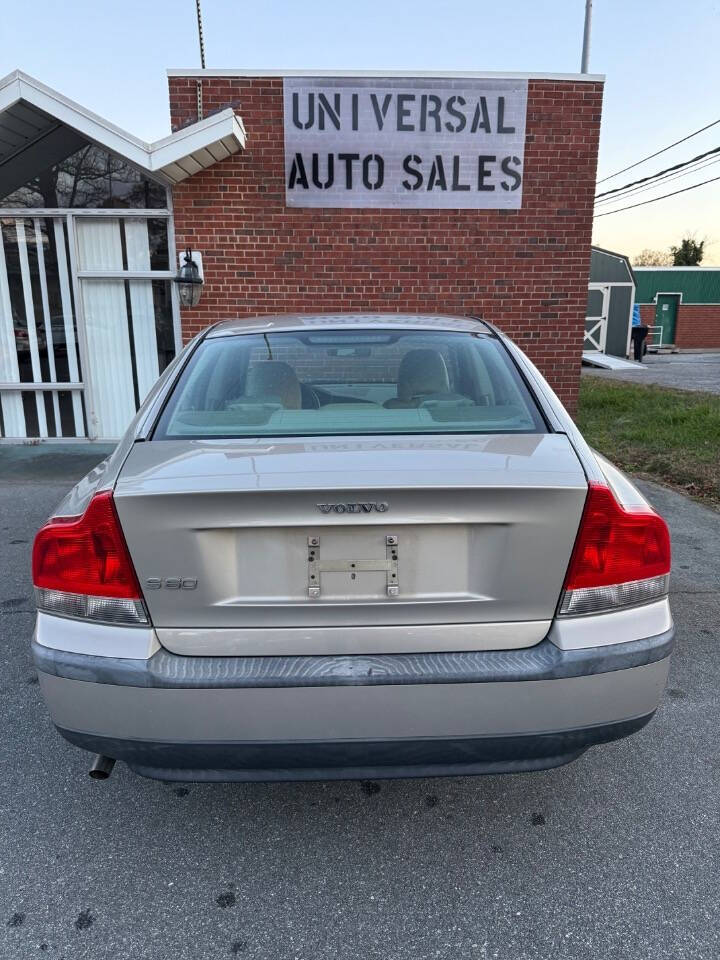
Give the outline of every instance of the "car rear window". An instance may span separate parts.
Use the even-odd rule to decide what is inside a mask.
[[[546,432],[543,420],[514,364],[496,338],[474,333],[414,330],[318,329],[261,334],[253,333],[206,339],[197,349],[179,379],[157,425],[153,438],[191,438],[393,434]]]

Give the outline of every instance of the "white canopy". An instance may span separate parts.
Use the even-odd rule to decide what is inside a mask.
[[[174,184],[245,148],[245,130],[241,119],[229,108],[188,126],[154,143],[144,142],[20,71],[15,71],[0,80],[0,196],[53,162],[63,158],[86,142],[91,141],[124,158],[138,168],[161,177]]]

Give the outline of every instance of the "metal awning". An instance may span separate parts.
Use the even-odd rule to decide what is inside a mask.
[[[0,195],[4,194],[3,184],[13,184],[9,189],[33,176],[43,168],[67,156],[85,142],[91,141],[124,158],[137,167],[164,178],[171,184],[179,182],[245,148],[246,137],[242,121],[230,107],[153,143],[144,142],[20,71],[15,71],[0,81]]]

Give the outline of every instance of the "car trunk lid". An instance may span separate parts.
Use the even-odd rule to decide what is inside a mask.
[[[585,475],[567,437],[560,434],[507,435],[239,440],[156,441],[136,444],[123,467],[115,492],[117,509],[159,640],[180,653],[390,652],[399,648],[438,649],[440,627],[449,629],[443,649],[457,636],[457,650],[529,646],[543,637],[556,608],[587,490]]]

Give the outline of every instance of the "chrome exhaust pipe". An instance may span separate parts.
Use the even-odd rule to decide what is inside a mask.
[[[104,780],[108,779],[115,765],[115,759],[99,754],[97,754],[89,772],[90,777],[97,780]]]

